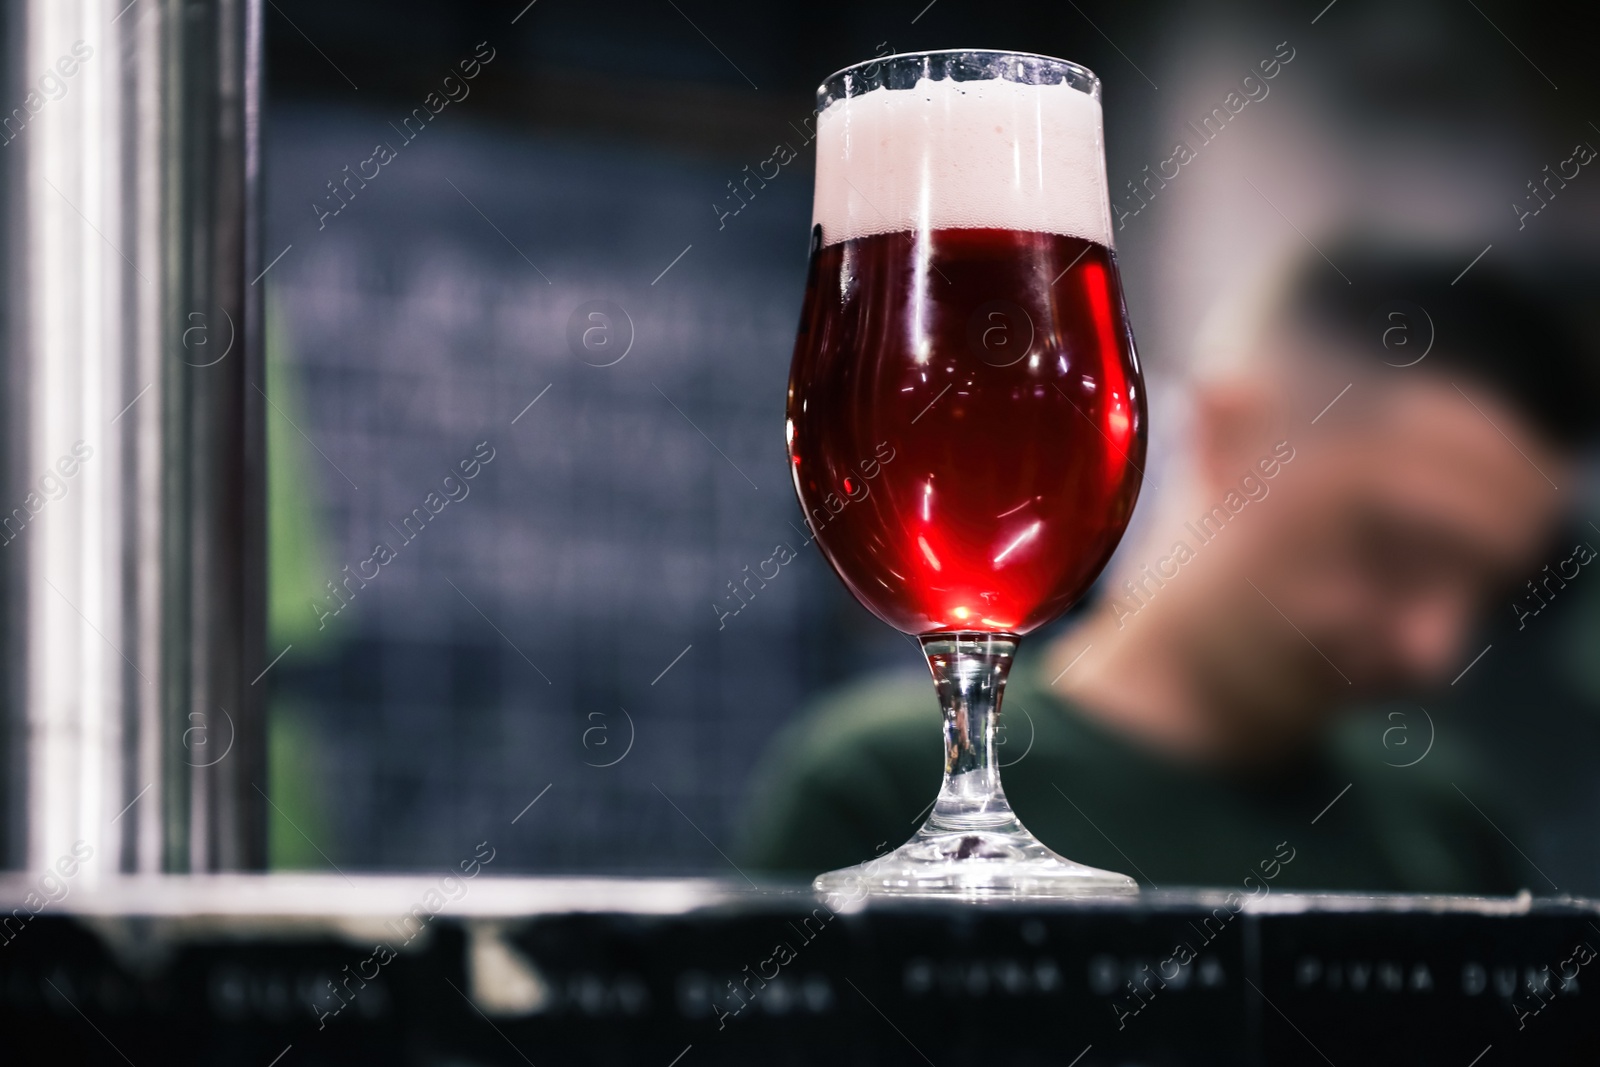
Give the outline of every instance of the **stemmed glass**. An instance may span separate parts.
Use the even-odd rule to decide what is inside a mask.
[[[789,384],[786,430],[795,490],[822,552],[851,592],[883,621],[920,639],[944,714],[945,777],[927,822],[906,845],[870,862],[816,878],[819,892],[994,898],[1133,891],[1132,879],[1064,860],[1036,840],[1013,815],[1001,787],[994,740],[1001,697],[1019,638],[1063,613],[1089,588],[1123,534],[1138,494],[1145,448],[1145,400],[1114,258],[1101,129],[1100,82],[1091,71],[1067,61],[1016,52],[953,50],[891,56],[844,69],[819,88],[816,186],[808,283]]]

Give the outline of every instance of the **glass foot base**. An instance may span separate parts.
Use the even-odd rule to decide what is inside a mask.
[[[1050,899],[1125,896],[1138,893],[1137,882],[1127,876],[1078,864],[1055,854],[1014,821],[1007,828],[933,831],[926,827],[902,847],[862,864],[822,874],[812,884],[817,892],[849,901],[870,897],[984,900]]]

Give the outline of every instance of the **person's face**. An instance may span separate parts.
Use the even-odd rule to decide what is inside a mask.
[[[1255,629],[1281,658],[1275,670],[1310,672],[1338,693],[1374,695],[1451,681],[1479,650],[1467,647],[1471,631],[1487,610],[1510,611],[1511,592],[1539,570],[1562,503],[1562,457],[1494,395],[1430,374],[1401,379],[1363,378],[1315,425],[1290,423],[1286,431],[1297,456],[1277,477],[1274,496],[1261,503],[1233,545],[1233,563],[1258,589],[1241,593],[1255,613]]]

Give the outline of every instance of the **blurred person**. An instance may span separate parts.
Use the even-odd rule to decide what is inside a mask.
[[[1593,431],[1596,363],[1565,319],[1530,283],[1481,262],[1452,284],[1466,256],[1349,241],[1219,305],[1201,333],[1191,386],[1192,406],[1179,472],[1145,488],[1156,515],[1118,556],[1100,598],[1053,641],[1023,644],[1003,698],[1003,786],[1017,815],[1044,843],[1072,860],[1137,876],[1142,884],[1236,884],[1268,862],[1280,869],[1274,885],[1343,890],[1510,893],[1530,883],[1526,860],[1477,803],[1441,775],[1441,759],[1401,768],[1340,741],[1335,727],[1364,702],[1407,697],[1460,677],[1485,611],[1506,609],[1548,561],[1594,550],[1552,545],[1567,494],[1559,492]],[[752,778],[755,792],[739,846],[741,866],[804,878],[861,861],[905,841],[926,814],[941,778],[939,711],[926,677],[867,679],[827,698],[779,737]]]

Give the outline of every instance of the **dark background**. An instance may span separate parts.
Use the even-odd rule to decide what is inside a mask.
[[[1523,231],[1507,206],[1580,138],[1600,142],[1589,19],[1578,6],[1352,0],[1273,4],[827,4],[706,2],[275,2],[268,2],[267,259],[271,341],[274,648],[272,774],[275,867],[440,868],[493,841],[499,870],[722,872],[752,764],[772,735],[820,690],[870,669],[921,670],[914,646],[856,606],[810,547],[721,630],[714,602],[781,542],[800,543],[780,432],[783,393],[804,274],[814,154],[808,149],[720,229],[714,203],[811,115],[813,87],[830,71],[881,52],[957,46],[1012,48],[1074,58],[1102,76],[1112,195],[1283,40],[1297,53],[1265,101],[1116,236],[1133,323],[1151,379],[1154,480],[1173,444],[1190,338],[1219,290],[1301,229],[1348,222],[1460,239],[1543,273],[1594,320],[1598,177],[1587,173]],[[1584,573],[1561,601],[1518,634],[1508,609],[1485,630],[1493,649],[1461,684],[1427,705],[1441,748],[1478,767],[1469,790],[1507,812],[1506,833],[1561,890],[1600,892],[1600,783],[1591,771],[1600,740],[1600,579]],[[318,620],[328,590],[484,440],[495,452],[465,500],[450,505],[338,615]],[[568,343],[568,320],[595,299],[625,309],[633,344],[620,364],[593,367]],[[409,144],[394,129],[483,41],[494,53],[480,75]],[[328,188],[384,141],[397,155],[334,216]],[[1358,721],[1375,759],[1404,760],[1379,742],[1389,719]],[[1579,511],[1593,497],[1591,485],[1563,486]],[[1600,537],[1580,515],[1571,539]],[[1271,211],[1241,178],[1272,194]]]

